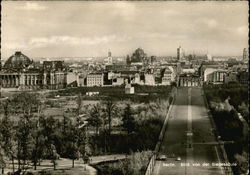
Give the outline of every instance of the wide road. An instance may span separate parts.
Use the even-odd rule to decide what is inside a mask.
[[[156,161],[153,174],[158,175],[221,175],[225,174],[222,167],[214,164],[212,167],[212,163],[222,163],[222,155],[219,150],[219,146],[217,144],[207,112],[205,105],[201,88],[195,87],[180,87],[177,94],[176,99],[174,103],[171,111],[163,141],[160,148],[160,154],[164,154],[170,157],[179,157],[182,159],[178,161],[174,158],[168,158],[164,161]]]

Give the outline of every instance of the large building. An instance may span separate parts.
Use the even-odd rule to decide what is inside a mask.
[[[192,86],[194,87],[201,86],[201,84],[200,77],[198,75],[192,74],[188,74],[184,73],[186,74],[181,74],[179,77],[178,86],[183,86],[188,87]]]
[[[104,84],[104,74],[102,73],[91,73],[87,75],[87,86],[103,86]]]
[[[48,61],[44,62],[42,66],[36,66],[33,61],[33,60],[29,58],[25,55],[18,51],[13,55],[7,59],[1,70],[0,75],[1,88],[12,88],[18,90],[22,90],[45,89],[55,89],[64,88],[66,85],[66,73],[62,61]]]
[[[182,60],[183,60],[185,56],[183,48],[182,49],[180,45],[178,49],[177,47],[177,60],[181,61]]]
[[[207,77],[206,79],[206,83],[220,84],[225,83],[225,79],[227,74],[227,71],[225,70],[217,70],[215,71],[214,71],[210,73],[205,77]],[[228,81],[230,81],[229,78]]]
[[[171,83],[175,81],[176,77],[175,71],[173,67],[171,66],[166,67],[164,70],[163,68],[162,83],[160,84],[165,85],[171,85]]]

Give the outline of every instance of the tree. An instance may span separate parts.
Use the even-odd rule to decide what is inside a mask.
[[[132,112],[130,104],[127,104],[126,108],[125,108],[123,116],[122,115],[123,126],[127,131],[128,134],[132,132],[133,130],[134,132],[135,126],[135,120],[133,115]]]
[[[249,170],[248,163],[249,165],[248,161],[248,157],[249,157],[246,152],[245,153],[244,151],[242,155],[236,154],[235,153],[234,157],[237,163],[237,170],[238,172],[236,173],[241,174],[246,174]]]
[[[100,104],[98,103],[99,104],[95,104],[91,110],[90,113],[90,117],[88,119],[88,124],[94,127],[95,127],[95,130],[97,136],[99,133],[99,129],[102,124],[102,120],[101,115],[102,117],[102,113],[101,109],[102,111]]]
[[[31,157],[34,167],[35,171],[37,166],[37,165],[43,157],[45,150],[45,139],[43,135],[42,134],[41,128],[39,123],[39,119],[34,121],[34,131],[32,133],[33,142],[34,142],[32,149]]]
[[[78,142],[78,138],[77,134],[75,130],[77,129],[73,127],[72,127],[71,131],[72,129],[72,131],[70,135],[71,137],[72,138],[67,141],[67,148],[68,152],[67,150],[68,156],[71,160],[72,158],[72,166],[74,169],[74,162],[76,158],[77,160],[80,156],[79,155],[79,148],[77,144]]]
[[[107,145],[109,145],[108,149],[109,147],[110,149],[110,145],[108,144],[107,143],[107,133],[109,137],[108,136],[108,141],[110,140],[112,127],[112,119],[114,115],[115,115],[117,111],[116,108],[117,110],[116,104],[111,100],[113,99],[108,99],[108,100],[104,102],[104,106],[103,110],[104,116],[103,114],[104,120],[104,143],[105,153],[106,151]],[[108,123],[108,130],[106,130],[105,125],[106,127],[106,123]]]
[[[26,115],[30,116],[32,112],[33,109],[36,109],[37,112],[38,108],[38,107],[40,103],[40,102],[37,97],[37,94],[33,94],[25,92],[15,95],[12,101],[16,104],[16,110],[21,110],[24,115],[26,114]]]
[[[79,148],[77,144],[80,136],[79,135],[78,131],[78,127],[77,123],[76,125],[77,121],[74,125],[73,122],[68,118],[67,117],[68,121],[66,127],[65,129],[64,127],[63,142],[63,146],[65,150],[64,151],[64,155],[71,159],[72,159],[72,167],[74,167],[74,161],[79,158],[78,149]]]
[[[112,126],[112,119],[113,117],[116,113],[116,108],[117,110],[116,104],[111,100],[113,99],[108,99],[108,100],[104,102],[104,110],[103,108],[104,115],[108,116],[107,117],[108,127],[108,132],[109,136],[111,134]]]
[[[80,93],[79,92],[77,99],[77,115],[79,116],[81,111],[82,103],[82,97]]]
[[[20,165],[22,159],[23,162],[23,169],[26,164],[26,161],[31,158],[32,148],[33,142],[31,134],[32,132],[32,124],[30,118],[30,116],[22,116],[18,123],[16,135],[17,140],[18,144],[18,152],[17,156],[18,160],[18,166],[20,170]]]
[[[15,150],[16,150],[15,146],[14,133],[14,124],[9,118],[9,116],[4,116],[0,123],[0,133],[1,137],[0,142],[2,143],[1,145],[4,152],[6,156],[12,160],[13,171],[13,173],[15,169],[14,166]]]
[[[53,164],[54,170],[56,170],[56,168],[57,162],[56,162],[59,158],[60,157],[58,153],[57,152],[55,145],[51,144],[49,148],[50,155],[51,161]]]

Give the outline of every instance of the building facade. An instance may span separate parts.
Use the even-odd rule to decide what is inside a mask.
[[[33,61],[25,55],[20,52],[16,52],[15,54],[8,58],[0,72],[0,80],[2,88],[12,88],[16,90],[24,90],[47,89],[58,89],[66,87],[66,73],[64,69],[62,61],[51,61],[43,62],[43,65],[39,67],[34,66]]]
[[[104,74],[102,73],[90,73],[92,74],[88,74],[87,77],[87,86],[103,86],[104,84]]]
[[[198,75],[190,74],[181,74],[178,79],[179,79],[178,84],[178,86],[190,87],[192,86],[194,87],[201,86],[201,82],[199,77]]]
[[[171,85],[172,79],[172,72],[168,67],[163,70],[164,72],[162,78],[162,85]]]
[[[207,83],[220,84],[221,84],[225,82],[225,78],[227,74],[228,73],[224,70],[217,70],[207,75]]]

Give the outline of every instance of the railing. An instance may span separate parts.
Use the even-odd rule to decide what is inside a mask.
[[[167,123],[169,118],[170,112],[172,108],[173,102],[174,104],[176,92],[172,92],[173,94],[173,99],[171,103],[167,112],[167,114],[162,127],[161,130],[159,137],[159,138],[155,147],[154,153],[150,159],[150,160],[147,167],[145,174],[146,175],[151,175],[153,171],[155,163],[157,153],[159,152],[160,148],[164,135],[166,128]]]

